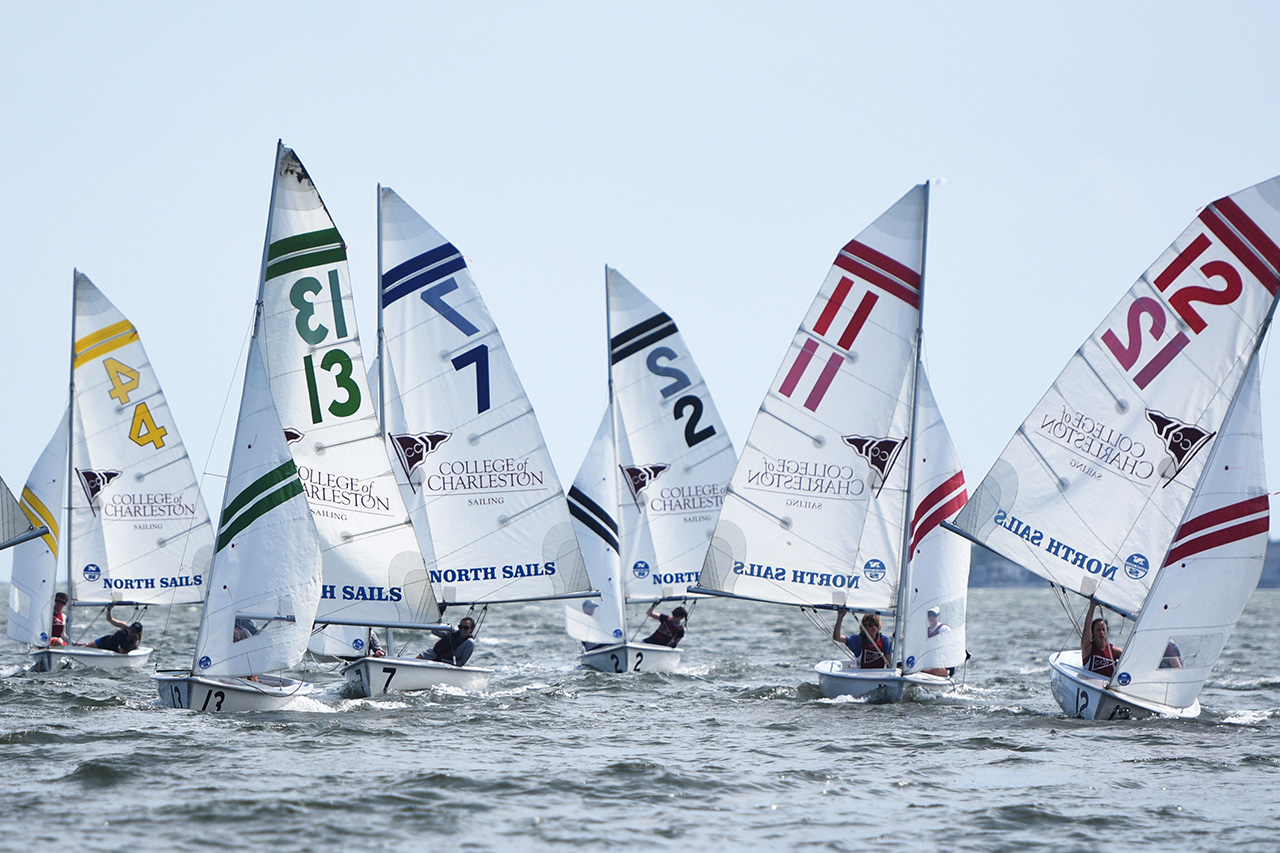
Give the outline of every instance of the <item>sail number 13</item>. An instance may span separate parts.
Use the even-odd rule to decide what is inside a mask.
[[[322,408],[313,354],[309,353],[302,358],[308,393],[312,423],[318,425],[324,418],[325,410],[338,419],[355,414],[359,409],[362,397],[353,362],[349,354],[341,348],[329,349],[321,358],[319,367],[332,375],[342,399],[334,399]],[[296,280],[290,290],[290,302],[296,310],[295,328],[300,338],[309,345],[316,346],[329,338],[331,329],[316,317],[316,303],[311,300],[322,293],[323,287],[316,277],[308,276]],[[328,272],[329,298],[332,313],[333,333],[338,340],[348,335],[339,276],[335,269]]]

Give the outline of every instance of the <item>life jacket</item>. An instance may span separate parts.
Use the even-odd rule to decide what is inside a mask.
[[[862,636],[862,654],[860,662],[860,669],[884,668],[888,667],[884,636],[880,634],[874,642],[870,642],[868,637]]]
[[[1088,670],[1108,678],[1114,676],[1116,659],[1115,649],[1114,645],[1109,644],[1104,648],[1100,650],[1095,646],[1090,647],[1091,654],[1085,665]]]
[[[54,612],[52,620],[51,635],[54,638],[63,638],[65,634],[65,612]]]

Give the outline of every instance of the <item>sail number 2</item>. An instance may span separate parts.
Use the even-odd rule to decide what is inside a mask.
[[[698,428],[704,409],[703,400],[693,393],[678,398],[673,407],[673,418],[678,421],[689,411],[689,417],[684,426],[684,437],[686,444],[690,448],[716,434],[715,425],[708,425],[701,429]],[[661,346],[652,350],[646,358],[646,365],[652,374],[673,380],[660,390],[662,397],[666,399],[692,385],[691,381],[685,372],[662,361],[674,360],[679,356],[672,348]]]
[[[324,420],[325,409],[336,418],[348,417],[359,410],[362,399],[360,388],[354,376],[355,370],[351,357],[344,349],[334,348],[324,353],[320,360],[320,369],[332,374],[342,399],[334,399],[322,408],[313,353],[303,356],[304,373],[307,385],[312,423],[317,424]],[[323,288],[319,280],[310,275],[296,280],[290,290],[290,302],[297,311],[295,318],[295,328],[300,338],[309,345],[316,346],[329,338],[331,329],[316,317],[316,303],[311,300],[322,293]],[[336,269],[328,272],[329,302],[332,314],[333,333],[339,341],[348,335],[339,277]]]
[[[134,406],[129,434],[129,438],[139,446],[151,445],[158,450],[164,447],[164,438],[167,433],[167,428],[156,424],[145,401],[140,401]],[[114,399],[123,407],[128,405],[131,393],[138,389],[140,382],[139,371],[109,356],[102,362],[112,386],[107,394]]]

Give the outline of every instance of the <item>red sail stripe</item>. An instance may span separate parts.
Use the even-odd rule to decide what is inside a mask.
[[[804,343],[800,352],[780,387],[780,392],[783,396],[790,397],[794,390],[799,380],[807,368],[818,347],[817,342],[808,338]]]
[[[1175,544],[1193,534],[1205,529],[1261,512],[1267,512],[1269,508],[1269,498],[1266,494],[1213,510],[1191,519],[1180,526],[1173,541]]]
[[[929,493],[919,504],[916,509],[911,522],[913,530],[922,517],[944,498],[959,488],[963,487],[965,482],[963,471],[959,471]]]
[[[1275,270],[1280,270],[1280,249],[1267,233],[1250,218],[1232,198],[1226,197],[1214,203],[1214,207],[1242,234],[1256,252],[1268,261]]]
[[[854,239],[841,250],[900,279],[916,289],[920,287],[920,274],[910,267]]]
[[[861,330],[872,309],[879,298],[877,294],[868,290],[864,295],[859,305],[839,339],[838,346],[846,350],[850,349]]]
[[[803,405],[811,411],[815,411],[826,393],[845,358],[840,352],[832,352],[817,382]]]
[[[1163,565],[1167,566],[1210,549],[1241,540],[1256,535],[1268,533],[1270,524],[1269,517],[1264,517],[1222,529],[1188,541],[1171,550]]]
[[[1154,282],[1157,289],[1163,292],[1167,289],[1168,285],[1186,270],[1212,243],[1205,234],[1199,234],[1187,248],[1180,252],[1165,270],[1155,277]]]
[[[940,525],[942,521],[960,510],[967,501],[967,492],[962,491],[925,519],[923,523],[918,527],[913,535],[909,550],[909,556],[913,555],[918,544],[927,534]]]
[[[835,265],[869,282],[904,301],[914,308],[919,308],[919,293],[905,286],[882,272],[864,264],[853,258],[841,255],[835,259]]]
[[[1219,215],[1213,204],[1201,211],[1199,218],[1219,239],[1237,259],[1241,261],[1274,296],[1280,286],[1280,280],[1275,272],[1268,267],[1263,258],[1238,236]]]
[[[852,279],[842,278],[828,301],[814,326],[814,332],[819,335],[825,335],[838,311],[851,289],[853,284]]]

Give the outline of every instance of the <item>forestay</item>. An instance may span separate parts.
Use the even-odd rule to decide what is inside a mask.
[[[324,580],[316,621],[375,626],[436,623],[440,613],[427,578],[423,555],[395,480],[369,392],[357,330],[345,245],[307,172],[292,150],[280,145],[278,151],[259,297],[262,307],[258,335],[275,405],[320,537]]]
[[[188,455],[136,329],[84,274],[75,273],[71,396],[70,481],[67,555],[72,602],[93,604],[117,601],[151,604],[193,603],[203,600],[213,542],[212,529]]]
[[[254,675],[295,666],[305,653],[321,592],[321,541],[274,403],[271,385],[266,374],[257,333],[250,343],[240,410],[224,496],[208,599],[203,608],[193,673],[225,677]]]
[[[10,638],[27,644],[43,646],[49,644],[56,582],[57,561],[62,506],[66,491],[68,439],[68,413],[64,412],[50,441],[38,459],[30,474],[21,496],[21,505],[25,516],[48,531],[39,538],[21,543],[14,548],[13,557],[7,633]]]
[[[927,195],[927,186],[917,186],[841,250],[798,331],[758,413],[722,508],[699,586],[746,598],[792,605],[838,605],[889,612],[896,606],[909,461],[899,458],[908,437],[915,369]]]
[[[1263,453],[1258,357],[1254,359],[1228,418],[1207,456],[1206,468],[1153,583],[1147,603],[1127,640],[1111,686],[1133,697],[1182,709],[1193,705],[1263,571],[1269,531],[1269,509]]]
[[[1211,203],[1138,281],[1079,350],[1027,418],[955,522],[956,527],[980,543],[1056,583],[1132,616],[1141,608],[1208,458],[1207,447],[1219,430],[1275,304],[1280,251],[1271,235],[1280,233],[1280,177]]]
[[[534,413],[500,335],[460,252],[389,188],[380,190],[380,245],[383,414],[393,459],[416,525],[428,538],[434,553],[428,552],[430,576],[440,598],[448,605],[554,598],[588,591],[587,576],[562,489]]]

